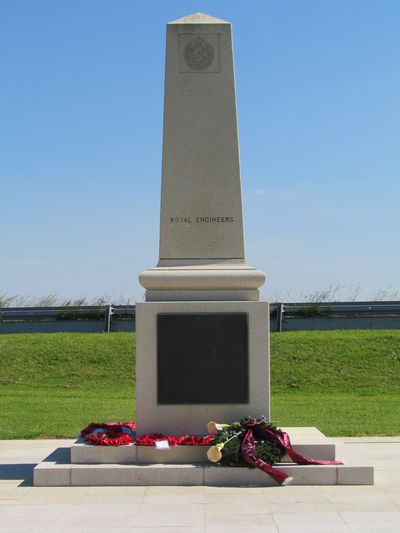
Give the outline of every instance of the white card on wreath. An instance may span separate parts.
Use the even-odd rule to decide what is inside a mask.
[[[168,440],[161,440],[159,441],[155,441],[155,445],[156,449],[160,449],[161,450],[166,449],[170,449],[170,446]]]

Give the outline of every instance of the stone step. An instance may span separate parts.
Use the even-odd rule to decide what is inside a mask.
[[[78,440],[75,444],[71,446],[71,463],[76,464],[109,464],[132,463],[152,463],[175,464],[202,463],[208,463],[207,456],[207,451],[210,446],[175,446],[165,450],[157,449],[152,446],[133,446],[133,445],[114,447],[88,445],[82,440]],[[316,459],[331,460],[335,459],[335,444],[322,442],[315,444],[293,444],[293,448],[302,455]],[[282,462],[291,462],[290,458],[285,456]]]
[[[160,486],[168,485],[191,486],[199,485],[216,486],[277,486],[276,482],[266,474],[259,470],[239,467],[228,467],[206,464],[77,464],[59,463],[55,461],[44,461],[34,468],[34,486],[149,486],[153,485]],[[325,466],[313,465],[304,466],[292,464],[282,464],[277,466],[293,478],[292,485],[373,485],[373,467],[364,466],[332,465]]]

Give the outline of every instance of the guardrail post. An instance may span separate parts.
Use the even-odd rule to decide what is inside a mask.
[[[106,305],[105,310],[105,330],[106,332],[110,332],[111,330],[111,318],[113,314],[113,306],[111,305]]]
[[[278,332],[282,332],[283,317],[284,307],[283,303],[277,303],[277,330]]]

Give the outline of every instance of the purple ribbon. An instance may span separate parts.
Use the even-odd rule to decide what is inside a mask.
[[[339,465],[344,463],[337,460],[321,460],[308,458],[295,451],[293,448],[288,434],[280,430],[269,427],[263,427],[264,424],[259,422],[255,419],[246,419],[245,424],[248,430],[242,443],[241,451],[244,459],[250,464],[260,469],[269,475],[280,484],[287,484],[291,478],[286,474],[278,469],[274,468],[260,458],[255,455],[256,449],[253,432],[258,436],[276,443],[282,446],[285,450],[288,456],[296,463],[302,465]]]

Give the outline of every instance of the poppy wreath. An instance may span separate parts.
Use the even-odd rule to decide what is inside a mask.
[[[135,445],[142,446],[155,446],[156,441],[168,441],[169,446],[183,445],[200,446],[209,446],[214,439],[214,435],[208,435],[203,437],[195,435],[174,436],[151,433],[153,434],[148,434],[137,437],[135,441]]]
[[[136,426],[135,422],[118,422],[116,423],[91,423],[80,432],[80,436],[87,442],[92,445],[109,446],[117,446],[133,444],[139,446],[155,446],[156,441],[168,441],[169,446],[183,445],[198,446],[209,446],[214,439],[214,435],[201,436],[193,435],[184,435],[180,436],[164,435],[156,433],[146,434],[136,438]]]
[[[128,445],[134,443],[136,431],[136,426],[135,422],[117,422],[115,423],[92,423],[90,424],[80,432],[80,436],[84,438],[85,441],[92,445],[111,446],[115,446]]]

